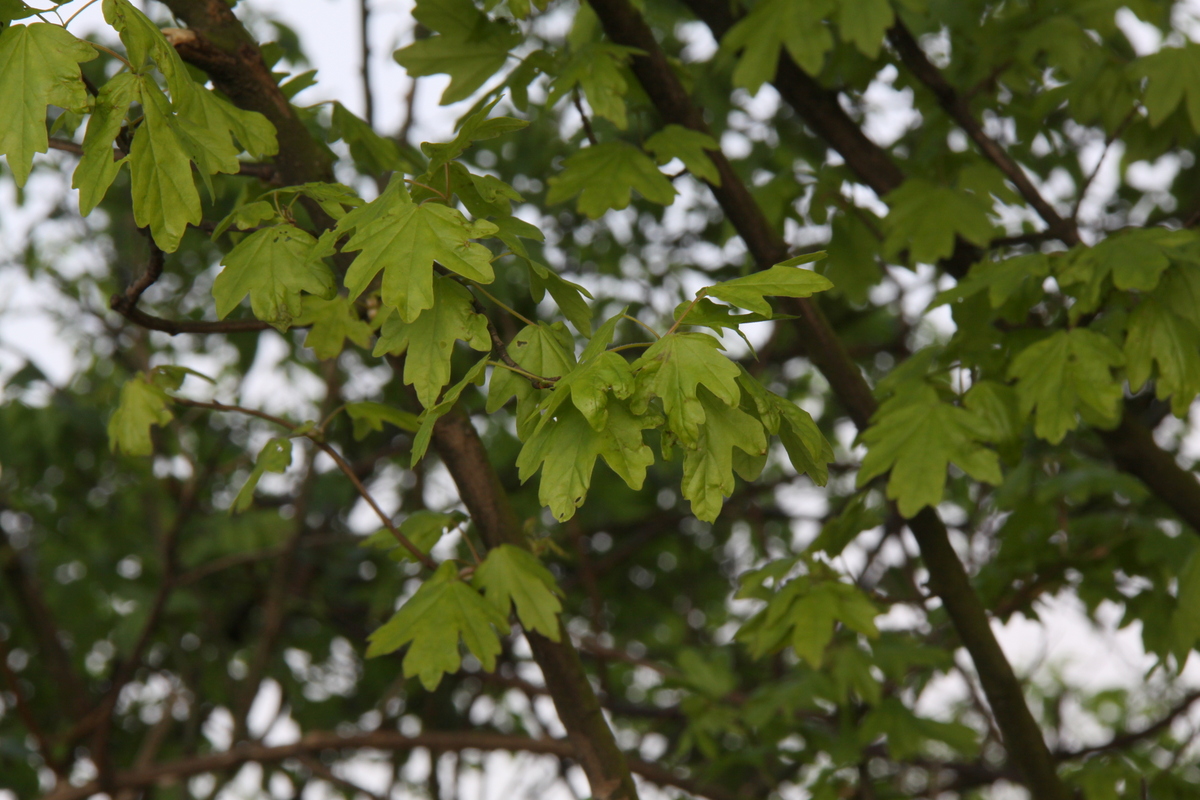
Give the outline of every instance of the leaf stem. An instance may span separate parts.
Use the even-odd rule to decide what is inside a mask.
[[[639,319],[626,313],[627,314],[622,314],[623,317],[637,324],[647,330],[656,340],[661,338],[661,335],[651,327]]]
[[[501,361],[489,360],[489,365],[498,367],[502,367],[531,380],[541,382],[546,384],[550,384],[558,380],[558,377],[550,378],[540,376],[527,371],[519,367],[508,364]]]
[[[668,331],[666,335],[671,335],[679,327],[701,298],[705,296],[705,290],[701,289],[696,295],[680,317],[675,322]]]
[[[471,285],[478,290],[493,303],[527,325],[536,327],[536,324],[512,308],[502,302],[476,282],[470,281]]]
[[[448,196],[441,191],[431,186],[411,179],[405,178],[404,182],[430,191],[445,201],[448,201]]]
[[[65,29],[78,15],[100,0],[89,0],[84,5],[75,12],[69,16],[63,24]]]
[[[649,342],[638,342],[636,343],[630,343],[610,348],[605,352],[617,352],[632,348],[652,346],[653,343]]]
[[[372,509],[400,544],[410,552],[416,560],[431,570],[436,570],[437,565],[429,555],[423,552],[397,528],[390,518],[379,506],[347,461],[330,445],[310,431],[302,434],[330,457],[351,482],[359,494]],[[213,401],[209,402],[198,401],[172,396],[172,401],[181,406],[210,410],[241,413],[262,419],[294,432],[300,427],[284,419],[255,409]]]
[[[131,72],[135,71],[132,65],[125,57],[113,50],[103,45],[90,41],[84,40],[88,44],[98,50],[109,54],[123,63],[128,67]]]

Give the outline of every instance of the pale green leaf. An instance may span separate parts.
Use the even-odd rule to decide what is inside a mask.
[[[483,562],[477,566],[472,581],[474,586],[484,592],[487,599],[507,617],[511,606],[515,606],[518,617],[526,630],[537,631],[553,641],[560,641],[560,628],[558,616],[563,607],[559,599],[561,591],[549,570],[531,552],[510,544],[504,544],[491,550]]]
[[[825,54],[833,47],[833,39],[823,20],[832,10],[832,0],[764,0],[754,6],[753,10],[732,27],[722,40],[722,49],[731,53],[742,52],[733,74],[733,84],[756,94],[763,83],[773,80],[781,53],[784,47],[802,69],[815,76],[822,70]]]
[[[381,432],[385,422],[409,433],[415,433],[419,426],[418,417],[412,413],[380,403],[369,401],[346,404],[346,411],[352,421],[355,440],[364,439],[369,431]]]
[[[653,161],[637,147],[622,141],[614,141],[588,147],[578,151],[566,160],[560,173],[550,177],[546,202],[552,205],[579,195],[577,209],[595,220],[611,209],[623,209],[627,207],[635,190],[648,201],[662,205],[670,205],[673,201],[676,191],[668,179],[657,169]]]
[[[763,271],[756,272],[746,276],[716,284],[703,290],[707,295],[739,307],[767,316],[772,314],[772,307],[764,297],[777,296],[799,298],[808,297],[815,293],[830,289],[833,285],[828,279],[813,271],[778,265]]]
[[[438,404],[425,410],[419,418],[420,423],[413,441],[411,460],[413,466],[422,459],[432,438],[433,428],[439,419],[453,409],[461,394],[469,384],[482,384],[489,358],[485,357],[477,362],[464,376],[461,380],[446,390]]]
[[[907,249],[910,263],[933,264],[954,252],[956,234],[968,241],[983,246],[994,236],[994,227],[989,218],[991,202],[970,193],[937,185],[918,178],[911,178],[884,198],[891,210],[883,220],[884,236],[883,253],[890,259]]]
[[[174,418],[167,405],[170,398],[162,389],[152,383],[143,372],[129,380],[122,387],[118,406],[108,423],[107,430],[111,450],[139,456],[152,454],[153,449],[150,430],[153,425],[164,426]]]
[[[328,267],[313,255],[317,242],[309,233],[289,224],[281,224],[254,232],[244,239],[222,259],[223,269],[214,282],[212,289],[218,317],[223,318],[249,294],[254,316],[282,330],[290,326],[302,312],[301,292],[331,299],[335,292],[334,277]]]
[[[458,577],[457,566],[448,560],[439,567],[389,621],[370,635],[367,658],[387,654],[409,645],[402,664],[405,677],[418,676],[428,692],[436,688],[444,674],[457,672],[461,665],[459,638],[487,671],[492,671],[501,648],[497,630],[506,634],[509,630],[506,616]]]
[[[264,446],[257,457],[255,466],[237,495],[230,509],[231,513],[238,513],[247,510],[252,504],[255,490],[264,472],[284,473],[290,465],[292,458],[292,441],[287,438],[272,438]]]
[[[869,449],[857,476],[857,485],[861,487],[891,469],[886,496],[897,501],[900,513],[907,518],[913,517],[925,506],[935,507],[941,502],[946,481],[948,464],[953,463],[975,479],[994,484],[1000,483],[1001,475],[998,458],[995,453],[979,444],[978,420],[971,411],[942,402],[932,386],[921,384],[918,388],[893,397],[882,405],[872,418],[872,424],[860,437]]]
[[[449,383],[455,342],[461,339],[477,351],[489,351],[492,347],[485,317],[475,312],[471,292],[449,277],[437,277],[434,286],[434,304],[408,323],[397,314],[389,313],[373,352],[375,356],[405,354],[404,382],[415,387],[418,399],[426,408],[435,404],[442,389]]]
[[[156,243],[164,252],[174,252],[189,224],[198,224],[202,218],[200,199],[194,181],[189,154],[178,137],[170,116],[169,104],[156,84],[144,77],[140,83],[144,119],[135,134],[129,151],[134,219],[140,227],[149,227]]]
[[[361,318],[356,308],[343,295],[327,299],[313,295],[303,297],[301,314],[294,319],[292,324],[298,326],[311,326],[303,345],[312,349],[319,359],[332,359],[342,352],[345,340],[349,340],[360,347],[369,347],[372,331],[370,324]]]
[[[1123,353],[1105,336],[1082,328],[1076,328],[1069,331],[1059,331],[1025,349],[1013,359],[1008,371],[1009,378],[1017,380],[1016,386],[1022,414],[1027,416],[1036,410],[1035,434],[1055,445],[1061,441],[1067,432],[1077,427],[1076,413],[1081,412],[1105,424],[1115,424],[1119,417],[1123,392],[1121,383],[1112,377],[1111,368],[1124,364]]]
[[[661,398],[670,428],[686,446],[693,446],[699,436],[699,426],[706,420],[704,407],[696,394],[702,385],[728,406],[737,406],[740,400],[740,389],[737,382],[739,367],[718,352],[721,346],[718,340],[708,334],[692,332],[676,333],[659,338],[643,355],[632,364],[637,380],[634,404],[635,412],[645,408],[651,397]]]
[[[18,187],[24,186],[30,172],[34,154],[47,152],[47,107],[52,104],[78,112],[86,111],[88,100],[78,64],[97,57],[96,50],[59,26],[43,23],[9,26],[0,31],[0,116],[4,121],[0,128],[0,155],[5,155]]]
[[[130,73],[122,73],[115,76],[101,87],[89,121],[83,144],[83,155],[73,175],[72,186],[80,190],[80,213],[86,216],[100,203],[118,173],[122,162],[117,160],[113,144],[123,124],[130,105],[140,98],[140,83],[138,78]]]
[[[710,522],[715,521],[723,505],[724,499],[732,494],[735,487],[733,450],[736,448],[753,457],[766,452],[767,444],[765,432],[761,422],[735,406],[727,406],[723,400],[705,388],[700,388],[696,393],[696,403],[703,417],[695,445],[684,451],[682,495],[690,501],[692,513],[699,519]]]
[[[625,97],[628,87],[622,71],[632,56],[643,52],[631,47],[626,47],[608,42],[589,42],[572,54],[551,86],[546,102],[546,108],[553,107],[558,101],[578,87],[583,92],[595,116],[608,119],[619,129],[624,130],[627,126]]]
[[[1180,418],[1186,417],[1193,401],[1200,390],[1200,329],[1188,319],[1179,316],[1152,296],[1144,298],[1131,315],[1124,351],[1127,362],[1127,375],[1131,391],[1138,392],[1155,373],[1155,393],[1160,400],[1171,399],[1173,413]]]
[[[518,366],[531,374],[546,378],[558,378],[571,372],[575,368],[574,342],[566,326],[559,322],[551,325],[543,323],[522,328],[506,347],[508,354]],[[519,437],[526,438],[532,423],[536,421],[535,410],[549,391],[535,388],[528,377],[498,366],[491,375],[486,408],[488,413],[495,413],[513,397],[517,398],[516,419]]]
[[[655,156],[658,163],[663,165],[677,157],[693,175],[715,186],[721,186],[721,177],[708,152],[720,152],[720,144],[710,135],[675,124],[669,124],[651,136],[644,144],[644,148]]]

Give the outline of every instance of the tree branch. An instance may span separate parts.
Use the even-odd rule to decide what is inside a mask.
[[[337,751],[364,748],[392,751],[403,751],[419,748],[455,752],[468,749],[488,751],[502,750],[552,755],[570,758],[576,756],[573,743],[559,739],[539,739],[480,731],[427,732],[408,737],[395,731],[379,730],[343,736],[333,732],[314,732],[291,744],[272,746],[244,743],[230,750],[197,757],[181,759],[147,768],[121,772],[112,777],[112,786],[116,789],[145,789],[160,785],[169,785],[200,774],[233,770],[248,762],[269,763],[315,755],[327,750]],[[709,786],[656,765],[631,758],[635,772],[653,783],[678,788],[690,793],[715,800],[734,800],[734,795],[718,787]],[[67,784],[45,796],[42,800],[83,800],[102,791],[98,780],[78,786]]]
[[[962,641],[971,656],[1006,741],[1009,756],[1025,776],[1026,784],[1037,800],[1065,800],[1071,795],[1056,774],[1056,766],[1038,725],[1025,702],[1022,687],[991,630],[988,616],[949,540],[945,526],[933,510],[926,508],[909,522],[930,574],[929,586],[941,598]],[[663,119],[709,134],[700,109],[693,104],[647,24],[627,0],[589,0],[609,37],[618,44],[638,48],[644,53],[633,57],[632,69]],[[793,304],[809,353],[860,430],[866,427],[877,405],[869,386],[817,306],[806,299]],[[787,247],[722,153],[710,152],[723,184],[709,187],[762,270],[782,260]]]

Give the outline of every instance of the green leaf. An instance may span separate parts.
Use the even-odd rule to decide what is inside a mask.
[[[766,453],[767,443],[763,426],[758,420],[736,407],[727,406],[723,401],[704,387],[695,392],[696,403],[703,420],[695,446],[684,451],[682,495],[691,502],[691,511],[698,519],[710,522],[715,521],[723,505],[724,499],[732,494],[735,487],[733,449],[737,448],[754,457]]]
[[[669,124],[651,136],[644,144],[646,151],[654,154],[659,165],[664,165],[675,158],[679,158],[690,172],[698,178],[718,187],[722,184],[719,173],[707,151],[720,152],[719,143],[710,135],[675,124]]]
[[[491,20],[469,0],[419,0],[413,13],[417,21],[442,35],[419,40],[394,53],[395,60],[413,77],[445,73],[452,77],[441,98],[441,105],[447,105],[469,97],[506,63],[509,51],[522,42],[522,37],[510,23]]]
[[[594,115],[608,119],[619,129],[624,130],[627,126],[625,98],[628,87],[622,69],[627,66],[632,56],[640,54],[644,51],[607,42],[589,42],[572,54],[560,71],[547,96],[546,107],[551,108],[561,99],[577,87],[583,91]]]
[[[231,227],[235,227],[239,230],[245,230],[259,226],[262,222],[284,222],[275,205],[265,200],[259,200],[237,207],[224,218],[215,228],[211,238],[214,240]]]
[[[634,390],[634,378],[629,363],[617,353],[603,352],[582,362],[560,380],[538,410],[543,415],[537,429],[544,426],[562,403],[569,397],[577,409],[595,430],[600,431],[607,427],[609,394],[620,400],[628,399]]]
[[[459,526],[469,518],[457,511],[447,513],[421,509],[410,513],[399,526],[399,531],[421,552],[428,555],[446,532]],[[390,559],[398,562],[415,561],[415,557],[408,548],[401,545],[395,535],[389,530],[385,528],[366,538],[359,546],[388,551]]]
[[[1013,359],[1007,376],[1015,381],[1022,414],[1027,417],[1036,409],[1035,434],[1053,445],[1061,442],[1067,432],[1077,427],[1076,413],[1080,412],[1104,425],[1115,425],[1119,418],[1123,392],[1121,383],[1112,377],[1111,368],[1124,364],[1124,355],[1107,337],[1086,329],[1076,328],[1069,331],[1059,331],[1025,349]]]
[[[333,359],[342,352],[346,338],[363,349],[369,346],[372,332],[371,325],[361,318],[353,304],[345,297],[336,296],[331,299],[310,295],[302,299],[302,313],[294,319],[292,324],[298,326],[312,325],[303,344],[312,349],[319,359]]]
[[[231,506],[230,513],[238,513],[247,510],[253,502],[255,488],[265,472],[284,473],[290,465],[292,458],[292,441],[287,438],[272,438],[264,446],[257,457],[255,466]]]
[[[923,384],[914,390],[897,395],[883,404],[872,418],[872,425],[859,437],[869,448],[858,474],[857,485],[861,487],[891,469],[886,496],[897,501],[900,512],[906,518],[914,517],[924,506],[936,507],[942,500],[948,463],[953,463],[977,480],[999,485],[1002,478],[997,455],[980,444],[979,420],[973,412],[942,402],[932,386]]]
[[[23,187],[31,170],[34,153],[48,152],[47,118],[47,106],[54,105],[77,112],[87,111],[88,99],[78,64],[96,58],[96,50],[61,27],[43,22],[20,26],[10,25],[0,32],[0,116],[4,121],[0,128],[0,155],[5,155],[18,187]]]
[[[1042,253],[1032,253],[995,261],[981,261],[972,267],[968,276],[953,287],[938,294],[931,303],[930,308],[947,303],[959,302],[982,291],[987,290],[991,308],[999,308],[1011,297],[1021,290],[1027,281],[1043,279],[1050,274],[1050,261],[1047,255]]]
[[[1200,391],[1200,329],[1187,318],[1179,316],[1153,296],[1142,300],[1131,316],[1124,350],[1127,363],[1127,376],[1132,392],[1139,391],[1155,372],[1155,394],[1161,401],[1171,397],[1172,411],[1177,417],[1185,418],[1195,397]]]
[[[611,209],[625,209],[631,201],[632,191],[636,190],[648,201],[662,205],[671,205],[676,193],[675,189],[647,155],[633,145],[620,141],[615,141],[592,146],[578,151],[566,160],[560,173],[550,177],[546,202],[552,205],[579,195],[577,206],[579,211],[595,220]]]
[[[873,60],[878,57],[887,29],[892,26],[895,16],[888,0],[838,0],[837,25],[842,39],[853,44],[868,58]]]
[[[1193,130],[1200,133],[1200,46],[1188,41],[1183,47],[1165,46],[1156,52],[1135,60],[1131,66],[1135,74],[1146,79],[1146,90],[1143,101],[1149,114],[1150,125],[1158,127],[1177,107],[1186,102],[1187,115]]]
[[[122,162],[116,159],[113,144],[123,124],[130,105],[140,98],[140,83],[138,78],[130,73],[121,73],[109,80],[99,91],[88,125],[83,144],[83,155],[73,175],[72,186],[80,190],[80,213],[84,216],[89,215],[104,197],[120,169]]]
[[[530,289],[534,300],[540,302],[545,292],[549,292],[559,309],[578,331],[586,336],[591,334],[592,328],[591,322],[592,310],[585,298],[591,299],[592,295],[586,288],[565,279],[549,268],[530,259],[526,259],[530,274]]]
[[[509,633],[507,618],[466,583],[459,579],[456,564],[447,560],[435,571],[389,621],[370,635],[367,658],[394,652],[409,643],[402,665],[405,677],[418,676],[426,690],[431,691],[438,686],[444,674],[457,672],[461,665],[459,638],[487,671],[492,671],[501,648],[497,631]]]
[[[202,218],[200,199],[194,183],[189,156],[178,136],[169,116],[169,104],[159,88],[153,81],[143,78],[140,83],[144,120],[135,133],[130,150],[130,162],[134,219],[139,226],[150,228],[156,244],[166,252],[175,252],[188,224],[198,224]]]
[[[875,234],[859,216],[867,212],[861,211],[835,215],[831,224],[831,238],[827,247],[828,259],[825,264],[825,275],[831,280],[836,290],[844,294],[852,303],[861,304],[867,302],[869,290],[880,282],[884,274],[879,265],[879,242]]]
[[[476,351],[490,351],[492,346],[485,317],[475,312],[471,292],[449,277],[437,277],[434,286],[434,302],[432,307],[422,312],[411,322],[405,322],[398,314],[388,313],[373,353],[376,357],[384,354],[405,355],[404,382],[415,387],[418,399],[427,408],[435,404],[442,389],[449,383],[455,342],[461,339]]]
[[[408,412],[380,403],[368,401],[347,404],[346,411],[352,421],[355,440],[364,439],[369,431],[381,432],[385,422],[409,433],[415,433],[419,426],[418,417]]]
[[[413,322],[420,313],[434,305],[433,262],[470,280],[487,284],[494,279],[490,250],[469,240],[496,233],[496,226],[486,221],[468,222],[458,210],[438,203],[414,204],[401,178],[395,177],[385,192],[373,202],[350,212],[338,222],[337,231],[341,234],[355,229],[342,251],[360,251],[347,271],[345,280],[351,299],[357,299],[380,271],[384,272],[381,296],[383,303],[397,309],[405,322]]]
[[[756,94],[763,83],[773,80],[781,53],[784,47],[802,69],[815,76],[822,70],[825,54],[833,47],[833,40],[823,20],[833,9],[831,0],[807,0],[803,3],[792,0],[763,0],[747,15],[731,28],[722,41],[721,48],[730,53],[742,52],[733,74],[733,84]]]
[[[420,424],[414,438],[410,464],[415,465],[424,455],[432,438],[433,428],[437,421],[453,408],[459,397],[469,384],[482,384],[489,358],[484,357],[473,366],[460,381],[447,390],[438,404],[425,410],[420,417]]]
[[[537,631],[553,641],[560,641],[560,627],[558,615],[563,609],[559,598],[561,592],[552,574],[532,553],[514,545],[504,544],[491,550],[483,562],[476,568],[472,582],[500,612],[507,617],[511,606],[515,606],[518,617],[526,630]]]
[[[765,296],[778,296],[798,298],[808,297],[815,293],[830,289],[833,285],[828,279],[817,273],[794,267],[777,265],[765,270],[708,287],[702,291],[707,295],[739,307],[767,316],[773,313],[771,305],[765,300]]]
[[[807,474],[818,486],[824,486],[828,479],[827,465],[834,458],[831,444],[823,435],[810,414],[788,399],[769,392],[770,400],[779,416],[780,422],[778,435],[796,472]],[[748,380],[754,380],[747,375]]]
[[[566,327],[560,322],[552,325],[542,323],[522,328],[506,347],[509,355],[518,366],[532,374],[547,378],[557,378],[568,374],[575,368],[574,341]],[[535,412],[548,390],[534,388],[528,378],[498,366],[491,376],[486,407],[487,414],[495,413],[515,396],[518,402],[516,416],[518,435],[523,438],[528,434],[531,424],[536,421]]]
[[[1164,271],[1170,266],[1172,257],[1180,256],[1179,249],[1195,242],[1195,234],[1185,230],[1174,231],[1163,228],[1149,228],[1111,236],[1090,248],[1083,247],[1073,250],[1069,257],[1061,260],[1055,277],[1065,289],[1078,299],[1069,311],[1073,320],[1098,308],[1103,298],[1106,279],[1111,276],[1112,285],[1120,290],[1146,292],[1153,290],[1157,285]]]
[[[107,430],[111,450],[137,456],[150,455],[153,451],[150,429],[153,425],[164,426],[174,418],[168,407],[169,397],[160,387],[153,384],[144,372],[139,374],[125,383],[121,390],[119,403],[108,423]]]
[[[622,402],[610,400],[608,404],[608,420],[604,430],[597,431],[573,405],[563,405],[553,420],[538,429],[525,443],[517,459],[520,480],[525,483],[541,468],[539,499],[560,522],[568,520],[585,500],[596,459],[602,456],[609,466],[631,489],[640,490],[645,477],[646,468],[655,462],[653,453],[643,440],[642,430],[656,426],[662,419],[652,414],[636,415]]]
[[[249,294],[254,316],[285,331],[302,312],[301,292],[307,292],[318,297],[331,298],[335,292],[334,277],[328,267],[315,256],[317,241],[308,233],[290,224],[280,224],[254,232],[245,238],[222,259],[221,264],[225,267],[214,282],[212,290],[219,318],[224,318]]]
[[[529,121],[505,116],[488,118],[490,113],[501,98],[496,97],[463,120],[453,140],[447,143],[423,143],[420,148],[430,159],[428,170],[431,175],[437,173],[446,164],[457,158],[476,142],[488,140],[525,128],[529,125]]]
[[[332,119],[333,133],[340,138],[349,146],[352,159],[361,171],[369,175],[378,175],[391,171],[412,168],[401,158],[396,143],[379,135],[364,121],[349,111],[339,102],[335,102],[333,106]]]
[[[870,638],[877,638],[880,634],[874,623],[878,611],[866,596],[854,586],[835,580],[818,580],[813,576],[801,576],[790,581],[769,597],[767,608],[739,630],[738,638],[746,642],[752,657],[757,659],[790,644],[797,654],[815,668],[820,668],[824,660],[824,654],[833,636],[835,622],[840,621],[847,627]]]
[[[1200,548],[1194,548],[1190,556],[1182,566],[1178,575],[1175,610],[1172,615],[1171,628],[1175,644],[1174,649],[1178,657],[1180,670],[1185,664],[1189,653],[1200,638],[1200,559]]]
[[[739,367],[717,351],[722,348],[718,340],[705,333],[687,332],[664,336],[648,348],[632,365],[637,381],[633,407],[636,413],[645,408],[652,396],[661,398],[670,428],[685,446],[693,446],[700,435],[699,427],[706,419],[705,409],[698,396],[698,387],[705,387],[728,406],[736,407],[740,400],[740,389],[737,382]]]
[[[883,220],[885,238],[882,251],[890,259],[907,249],[910,263],[935,263],[953,252],[956,234],[977,245],[985,245],[994,234],[994,227],[989,219],[991,202],[970,193],[941,186],[916,178],[911,178],[884,198],[891,210]]]

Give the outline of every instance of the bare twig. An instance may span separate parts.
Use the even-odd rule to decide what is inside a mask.
[[[581,98],[578,89],[572,89],[572,95],[573,103],[581,118],[586,137],[592,146],[598,145],[598,140],[591,124],[590,120],[583,107]]]

